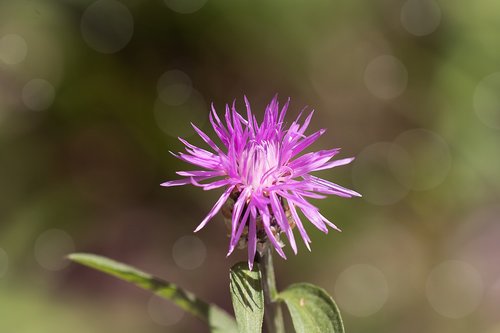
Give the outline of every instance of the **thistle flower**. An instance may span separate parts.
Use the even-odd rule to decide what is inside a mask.
[[[307,198],[324,199],[328,194],[344,197],[361,196],[356,192],[309,173],[349,164],[354,158],[347,158],[331,161],[339,152],[340,148],[300,154],[325,133],[325,128],[309,135],[304,135],[314,112],[313,110],[300,124],[301,113],[286,130],[284,120],[289,101],[280,109],[276,96],[266,108],[263,120],[260,125],[252,112],[248,101],[245,96],[246,118],[238,113],[233,102],[232,107],[226,106],[224,123],[217,114],[213,106],[209,118],[214,131],[222,143],[220,147],[206,134],[193,124],[194,130],[213,151],[196,147],[180,137],[179,139],[186,147],[186,153],[172,154],[178,158],[203,169],[200,170],[176,172],[185,179],[164,182],[161,186],[177,186],[191,184],[207,190],[224,188],[224,192],[204,219],[194,231],[199,231],[221,210],[229,222],[230,235],[229,256],[238,245],[248,247],[248,265],[252,269],[256,251],[270,243],[282,258],[286,258],[282,248],[281,235],[285,234],[293,251],[297,254],[297,247],[293,230],[296,226],[302,239],[309,250],[311,241],[299,215],[299,210],[319,230],[328,233],[327,226],[340,231],[335,225],[324,217],[315,206],[308,202]]]

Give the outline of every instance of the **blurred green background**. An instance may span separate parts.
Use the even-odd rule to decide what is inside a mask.
[[[87,332],[209,332],[201,322],[127,284],[62,260],[65,254],[75,251],[96,252],[137,266],[176,283],[231,311],[227,268],[246,257],[243,250],[225,259],[229,239],[220,217],[194,236],[192,232],[220,194],[189,187],[166,189],[158,184],[176,177],[174,171],[188,168],[168,153],[182,149],[178,135],[200,144],[189,125],[191,120],[212,134],[207,123],[210,102],[219,110],[235,99],[240,107],[244,93],[250,98],[254,110],[262,110],[275,93],[292,99],[288,122],[306,105],[317,110],[311,128],[329,128],[314,148],[343,147],[342,157],[358,156],[352,165],[320,173],[324,177],[363,193],[362,199],[329,198],[316,203],[344,232],[325,235],[312,228],[312,254],[301,245],[297,257],[287,248],[289,260],[276,259],[279,287],[298,281],[317,283],[334,295],[344,315],[348,332],[395,333],[500,333],[500,207],[499,203],[500,85],[500,2],[492,0],[456,1],[412,0],[354,1],[122,0],[46,0],[0,0],[0,332],[30,333]]]

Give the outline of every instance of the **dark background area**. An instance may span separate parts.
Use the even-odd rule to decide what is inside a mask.
[[[314,203],[343,230],[325,235],[307,225],[313,241],[311,254],[302,244],[296,257],[287,247],[288,261],[275,257],[279,288],[300,280],[318,284],[335,296],[349,332],[440,333],[500,333],[499,199],[500,87],[500,2],[491,0],[461,2],[425,0],[341,1],[112,0],[0,1],[0,332],[32,333],[85,332],[207,332],[204,324],[168,304],[124,283],[65,261],[63,256],[74,251],[99,253],[150,271],[232,311],[228,289],[228,268],[247,255],[241,250],[226,259],[229,239],[221,216],[197,234],[192,233],[220,194],[190,187],[162,188],[159,183],[176,178],[175,171],[189,168],[168,153],[182,149],[178,135],[200,144],[189,124],[193,122],[209,133],[208,112],[211,101],[219,111],[235,99],[240,107],[245,94],[258,114],[277,92],[282,102],[291,96],[288,123],[306,106],[316,110],[311,129],[329,129],[312,149],[342,148],[341,157],[357,156],[352,165],[321,172],[321,176],[362,193],[363,199],[330,198]]]

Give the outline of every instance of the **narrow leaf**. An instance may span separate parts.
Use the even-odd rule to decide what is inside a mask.
[[[205,321],[209,324],[212,333],[232,333],[236,332],[236,324],[233,318],[226,312],[215,305],[204,302],[191,293],[180,288],[174,284],[162,280],[135,268],[98,255],[80,253],[76,253],[68,256],[70,260],[113,276],[125,281],[129,282],[141,288],[151,291],[158,296],[171,301],[182,309]]]
[[[344,333],[344,326],[338,308],[332,298],[322,289],[311,284],[302,283],[292,285],[282,292],[278,294],[278,299],[285,302],[291,315],[294,327],[297,333]]]
[[[232,301],[238,327],[240,333],[261,333],[264,313],[264,297],[261,285],[261,274],[257,263],[251,272],[248,268],[248,264],[242,262],[232,266],[230,273],[230,289]]]

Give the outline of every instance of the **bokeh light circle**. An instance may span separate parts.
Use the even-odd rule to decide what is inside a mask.
[[[192,136],[195,132],[191,126],[191,122],[200,128],[207,122],[208,116],[208,107],[202,95],[197,91],[193,89],[187,100],[183,103],[179,105],[172,105],[166,104],[159,96],[157,99],[154,106],[154,114],[157,124],[162,131],[168,135],[174,137],[180,136],[185,137]]]
[[[346,269],[338,276],[335,286],[335,298],[342,310],[359,317],[366,317],[374,314],[380,310],[387,301],[389,292],[387,280],[383,273],[377,268],[371,265],[365,264],[357,264]]]
[[[84,40],[88,46],[97,51],[102,53],[109,54],[117,52],[124,48],[130,41],[132,37],[134,29],[134,20],[132,15],[128,8],[120,2],[116,0],[98,0],[91,4],[85,11],[81,20],[81,32]]]
[[[422,281],[428,277],[428,261],[426,244],[420,239],[413,230],[407,227],[408,223],[400,223],[384,217],[379,214],[374,214],[359,221],[364,230],[356,233],[356,242],[349,242],[342,250],[343,254],[338,264],[343,266],[361,262],[375,266],[383,272],[390,289],[390,301],[386,304],[388,312],[395,306],[402,306],[413,303],[416,298],[421,296]],[[325,284],[327,284],[328,274],[324,274]]]
[[[389,155],[389,162],[392,166],[399,181],[405,186],[413,190],[429,190],[441,184],[447,177],[452,166],[452,157],[449,146],[443,138],[435,133],[425,129],[413,129],[402,133],[394,141],[395,146],[400,147],[406,151],[411,158],[412,172],[411,178],[405,170],[399,170],[398,162],[399,160],[399,152],[395,151]]]
[[[371,94],[380,99],[385,100],[393,99],[401,95],[406,89],[408,78],[407,70],[403,63],[395,57],[391,55],[382,55],[372,60],[367,66],[364,73],[364,81],[367,88]]]
[[[476,87],[473,99],[474,108],[477,116],[485,125],[495,129],[500,129],[500,71],[484,77]]]
[[[0,278],[2,278],[6,273],[8,269],[8,264],[9,264],[8,260],[8,256],[6,252],[1,247],[0,250]]]
[[[431,272],[428,278],[426,286],[426,295],[429,302],[436,312],[445,317],[454,319],[461,318],[473,312],[479,305],[482,299],[484,291],[482,277],[476,268],[466,262],[454,260],[450,260],[437,265]]]
[[[51,106],[54,100],[55,96],[55,89],[53,85],[47,81],[43,79],[34,79],[25,84],[22,91],[22,100],[26,107],[32,110],[37,111],[45,110]]]
[[[176,241],[173,246],[172,251],[172,256],[176,264],[180,267],[184,269],[191,270],[195,269],[201,266],[205,261],[207,254],[207,250],[205,245],[198,237],[194,236],[183,236]]]
[[[396,203],[408,194],[409,189],[400,182],[403,172],[406,177],[412,177],[412,162],[411,158],[407,152],[399,146],[386,142],[380,142],[371,145],[362,150],[357,156],[352,168],[352,175],[354,186],[359,192],[363,194],[363,199],[373,204],[380,205],[388,205]]]
[[[176,106],[186,102],[190,96],[193,90],[192,86],[192,82],[188,75],[183,72],[179,70],[171,70],[166,72],[158,79],[157,88],[158,96],[164,103],[168,105],[172,105]]]
[[[8,34],[0,37],[0,61],[1,61],[8,65],[13,65],[18,64],[25,60],[26,56],[27,56],[28,46],[24,38],[19,35],[15,34]]]
[[[485,313],[487,315],[491,314],[492,318],[498,318],[498,310],[500,307],[500,275],[497,280],[490,284],[487,290],[484,301],[485,305],[484,309],[482,309],[481,313]],[[498,328],[500,328],[500,324]]]
[[[34,248],[34,256],[39,265],[48,270],[53,271],[61,270],[67,266],[69,262],[65,257],[70,253],[74,252],[75,248],[74,242],[71,236],[65,231],[58,229],[51,229],[40,234],[36,240]]]
[[[407,0],[402,7],[400,19],[403,27],[410,33],[416,36],[422,36],[429,35],[437,29],[441,21],[441,9],[437,2],[433,0]]]
[[[149,300],[147,305],[147,309],[149,314],[151,318],[156,324],[164,326],[171,326],[176,324],[182,319],[184,315],[184,311],[172,303],[158,296],[154,295]]]
[[[500,323],[497,324],[489,328],[484,332],[486,333],[500,333]]]
[[[193,13],[197,11],[203,7],[206,4],[207,0],[164,0],[165,3],[167,7],[176,12],[183,14],[188,14]]]
[[[485,285],[491,284],[500,279],[500,265],[497,265],[500,248],[500,244],[498,240],[500,239],[500,205],[497,204],[492,206],[476,207],[472,213],[466,217],[464,221],[460,221],[459,226],[448,239],[448,250],[454,252],[457,259],[467,262],[474,263],[474,267],[478,269],[483,279]]]

